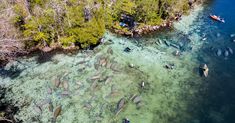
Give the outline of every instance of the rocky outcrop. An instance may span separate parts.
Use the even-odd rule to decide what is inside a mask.
[[[176,13],[174,17],[172,17],[164,22],[160,25],[146,25],[139,27],[138,26],[128,31],[125,30],[125,31],[118,29],[112,29],[111,32],[112,30],[116,33],[120,35],[129,36],[131,37],[136,36],[141,36],[154,32],[159,31],[163,29],[171,28],[173,24],[173,22],[178,20],[180,19],[182,14],[180,13]]]
[[[139,35],[139,36],[148,34],[152,32],[158,31],[165,28],[170,28],[172,25],[172,21],[167,21],[169,22],[166,22],[160,25],[150,26],[151,25],[146,25],[140,28],[135,29],[132,31],[133,35]]]
[[[146,25],[142,27],[133,29],[133,30],[128,31],[124,31],[116,29],[113,29],[115,33],[120,34],[118,35],[131,36],[129,37],[138,36],[142,36],[153,32],[158,31],[165,28],[170,28],[172,24],[172,22],[169,22],[165,23],[161,24],[163,25],[158,25],[154,26]]]
[[[162,24],[158,25],[145,25],[141,27],[138,27],[138,26],[132,29],[131,29],[128,31],[125,30],[125,31],[118,29],[113,29],[110,31],[113,31],[118,34],[121,35],[133,37],[134,36],[140,36],[148,34],[154,32],[159,31],[166,28],[170,28],[172,25],[174,21],[176,21],[180,20],[183,13],[181,12],[177,12],[171,17],[167,17],[169,18],[165,20]],[[206,0],[188,0],[188,3],[191,8],[194,8],[192,7],[197,4],[201,4]]]

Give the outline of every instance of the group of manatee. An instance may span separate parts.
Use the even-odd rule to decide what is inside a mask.
[[[216,49],[216,53],[215,51],[216,56],[220,57],[221,56],[225,56],[223,57],[227,58],[232,55],[234,54],[232,53],[234,53],[232,48],[230,47],[226,47],[224,48],[220,48]],[[232,38],[232,42],[235,42],[235,39],[233,39],[235,36],[235,34],[231,34],[230,37]]]
[[[223,49],[218,48],[216,51],[216,54],[218,57],[223,56],[226,58],[230,55],[233,55],[233,49],[231,47],[227,47]]]

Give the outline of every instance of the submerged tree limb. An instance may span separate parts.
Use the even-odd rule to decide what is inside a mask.
[[[0,117],[0,121],[5,121],[13,123],[13,121],[5,118]]]

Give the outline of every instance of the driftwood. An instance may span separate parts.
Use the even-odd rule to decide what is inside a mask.
[[[4,122],[5,121],[13,123],[13,121],[5,118],[0,118],[0,122]]]

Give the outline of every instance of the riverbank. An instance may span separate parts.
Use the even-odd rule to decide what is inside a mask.
[[[81,38],[74,40],[76,39],[70,38],[73,37],[77,37],[77,33],[76,36],[65,37],[60,40],[57,38],[62,37],[58,34],[59,32],[53,28],[47,29],[50,31],[34,33],[31,32],[36,32],[39,30],[33,30],[35,25],[35,28],[43,25],[38,25],[34,23],[36,21],[32,21],[32,23],[28,18],[34,13],[27,12],[27,14],[25,15],[13,9],[7,9],[7,12],[4,8],[4,14],[8,15],[6,14],[12,13],[8,16],[13,16],[11,18],[9,17],[7,21],[6,20],[7,25],[9,25],[13,23],[10,21],[14,18],[20,21],[16,24],[29,23],[29,27],[34,26],[27,31],[25,30],[28,28],[22,28],[23,32],[28,34],[31,38],[16,40],[10,38],[12,37],[9,37],[10,41],[6,42],[5,43],[4,45],[0,47],[1,52],[0,57],[0,65],[3,66],[8,62],[18,58],[16,57],[27,55],[38,50],[40,50],[43,52],[49,52],[53,50],[60,49],[65,49],[66,51],[70,50],[74,50],[81,49],[85,44],[85,49],[96,46],[103,40],[100,40],[101,36],[91,38],[87,38],[89,37],[88,35],[80,37]],[[136,36],[140,37],[144,35],[150,34],[153,32],[157,31],[164,30],[164,28],[171,28],[172,26],[173,21],[178,20],[179,20],[181,15],[182,15],[182,12],[176,12],[176,13],[171,16],[170,16],[159,25],[151,26],[143,23],[131,30],[124,31],[121,29],[111,28],[110,31],[120,35],[128,36],[132,36],[130,37]],[[202,0],[197,0],[190,3],[192,9],[194,5],[201,4],[202,4]],[[18,2],[20,6],[21,4],[26,7],[22,10],[26,11],[29,9],[29,5],[27,9],[27,4],[27,2]],[[15,35],[14,38],[19,38],[23,36],[24,35],[20,33],[20,29]],[[95,3],[90,6],[95,6],[99,8],[99,4]],[[21,17],[22,15],[23,20],[19,20],[17,18],[18,16]],[[44,28],[53,26],[54,24],[47,23],[50,24]],[[25,25],[17,25],[20,27],[27,27],[27,24]],[[5,31],[6,35],[10,35],[10,31]],[[16,29],[18,28],[14,29],[12,24],[10,29],[11,30],[18,30]],[[48,18],[44,16],[42,20],[48,20],[49,16]],[[82,40],[88,40],[86,41],[76,42],[76,40]],[[47,32],[56,32],[52,34],[47,34]],[[13,43],[15,45],[9,45],[9,42]],[[112,6],[115,6],[116,3],[112,3]],[[6,6],[10,6],[5,1]],[[33,39],[33,37],[38,37],[38,39]],[[83,30],[86,31],[90,34],[89,30]],[[11,14],[15,11],[17,13],[13,14]],[[65,32],[67,31],[61,30],[61,32]],[[92,40],[97,39],[94,41],[90,41],[92,38]],[[61,5],[58,3],[53,3],[56,4]],[[26,21],[21,23],[19,23],[22,21]],[[110,25],[111,27],[113,26],[114,28],[114,25]],[[99,26],[97,27],[93,27],[96,28],[101,27]],[[43,34],[41,35],[35,35],[37,34]],[[55,37],[55,34],[59,35]],[[92,10],[87,10],[88,12]],[[55,38],[51,37],[50,36],[54,36],[54,37]],[[71,24],[69,24],[70,28]],[[51,35],[49,36],[45,36],[47,35]],[[88,37],[86,38],[84,39],[84,37]],[[57,42],[54,40],[58,40]],[[69,41],[73,40],[73,42]],[[86,46],[87,44],[90,46]],[[122,8],[118,8],[121,9],[122,11]],[[75,32],[71,33],[74,34]],[[17,16],[15,14],[18,14]],[[17,41],[19,42],[14,42]],[[0,42],[3,43],[5,42]],[[50,42],[52,43],[47,43]]]
[[[176,21],[182,20],[181,19],[182,15],[188,14],[192,12],[196,8],[198,8],[198,6],[202,6],[205,1],[206,0],[197,0],[189,2],[190,6],[190,9],[186,11],[183,12],[183,10],[179,12],[175,12],[172,16],[170,16],[158,25],[153,25],[141,24],[137,24],[142,26],[137,26],[132,29],[128,30],[124,29],[125,27],[121,29],[112,28],[111,31],[117,34],[125,36],[136,37],[140,37],[146,35],[150,35],[152,33],[161,31],[165,29],[169,29],[173,27],[173,23]]]

